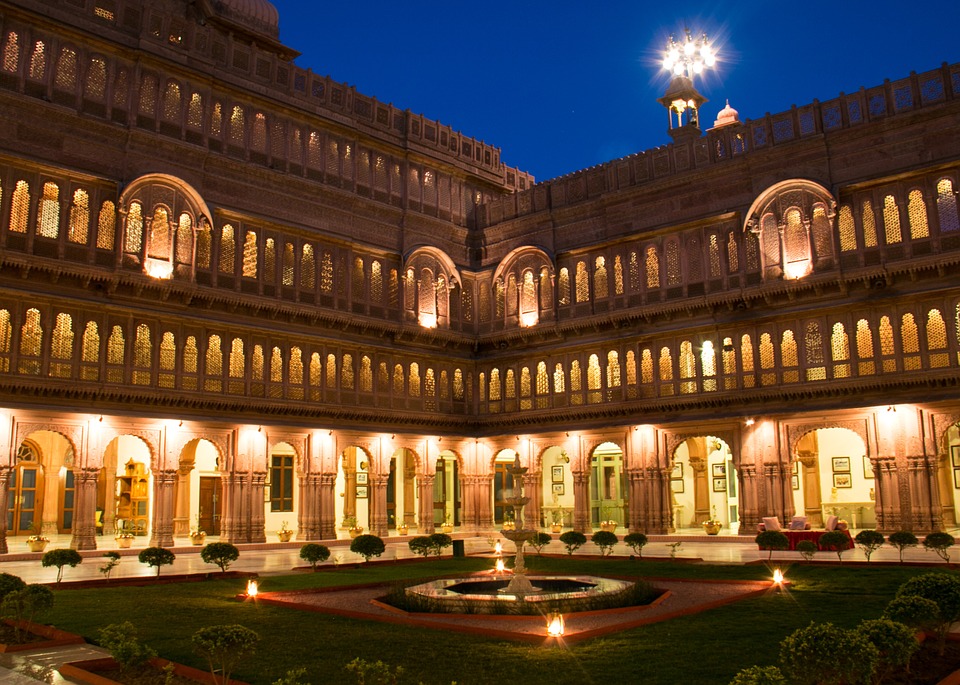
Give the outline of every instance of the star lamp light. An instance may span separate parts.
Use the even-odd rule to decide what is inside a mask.
[[[672,34],[667,45],[662,62],[663,68],[675,76],[685,76],[692,79],[696,75],[702,74],[704,70],[715,66],[717,61],[717,53],[704,32],[699,37],[694,38],[690,30],[686,29],[684,38],[678,41]]]

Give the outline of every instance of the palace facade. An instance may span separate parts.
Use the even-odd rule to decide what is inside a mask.
[[[762,517],[804,514],[815,526],[836,512],[858,527],[928,531],[956,527],[960,490],[960,216],[960,65],[952,65],[746,122],[728,108],[705,133],[691,123],[669,144],[543,183],[501,162],[499,149],[294,64],[297,53],[280,42],[278,13],[267,0],[0,0],[0,506],[0,551],[33,529],[72,535],[73,547],[89,550],[120,529],[150,536],[151,543],[169,547],[197,526],[231,543],[261,542],[286,523],[298,540],[333,539],[355,523],[382,536],[449,525],[475,533],[502,527],[515,457],[526,466],[527,526],[559,524],[586,532],[608,519],[633,532],[696,531],[708,517],[750,535]]]

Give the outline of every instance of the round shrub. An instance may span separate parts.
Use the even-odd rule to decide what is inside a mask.
[[[582,533],[578,531],[567,531],[560,535],[559,539],[565,546],[570,555],[580,547],[587,542],[586,536]]]
[[[5,572],[0,574],[0,600],[12,591],[22,590],[27,584],[19,577]]]
[[[415,536],[408,541],[408,546],[412,553],[425,557],[426,559],[433,551],[433,546],[429,536]]]
[[[879,660],[879,652],[866,636],[856,631],[838,628],[831,623],[812,623],[807,627],[796,630],[781,642],[780,657],[781,670],[791,684],[800,685],[818,685],[822,683],[843,683],[847,685],[870,685]]]
[[[861,530],[854,538],[855,543],[862,549],[865,554],[867,560],[869,563],[872,553],[884,545],[886,540],[882,533],[875,530]]]
[[[782,531],[762,531],[756,536],[755,541],[759,548],[763,550],[769,550],[768,559],[772,559],[772,552],[776,550],[786,550],[789,546],[789,539]]]
[[[762,667],[758,666],[755,666],[739,671],[729,685],[787,685],[787,682],[779,668],[775,666]]]
[[[642,533],[629,533],[623,538],[623,542],[632,549],[637,556],[642,558],[642,548],[649,543],[646,535]]]
[[[316,571],[317,564],[327,560],[330,556],[330,552],[329,548],[321,544],[315,543],[307,543],[302,546],[299,552],[299,557],[311,564],[312,570]]]
[[[924,548],[935,553],[946,562],[949,563],[950,557],[948,549],[955,544],[955,539],[947,533],[943,532],[934,532],[926,536],[923,541]]]
[[[611,553],[613,548],[619,541],[618,537],[614,532],[600,530],[596,532],[592,535],[591,540],[601,551],[601,556],[607,556]]]
[[[897,590],[896,598],[912,596],[925,598],[935,603],[938,608],[938,620],[933,629],[940,642],[940,653],[943,653],[946,635],[952,623],[960,620],[960,577],[944,573],[928,573],[911,578]]]
[[[818,544],[821,549],[835,551],[841,564],[843,552],[852,547],[852,542],[845,532],[834,530],[822,534],[818,540]]]
[[[139,562],[152,567],[156,567],[156,575],[159,576],[162,565],[173,565],[175,558],[175,554],[171,551],[161,547],[149,547],[140,551],[138,558]]]
[[[439,558],[445,548],[452,546],[452,539],[448,534],[440,532],[442,533],[434,533],[429,536],[430,544],[435,555]]]
[[[857,628],[877,649],[879,653],[879,660],[877,670],[878,682],[882,681],[886,675],[892,673],[894,669],[907,667],[913,655],[918,649],[920,645],[915,636],[915,631],[905,624],[882,618],[862,621]]]
[[[901,623],[920,631],[932,631],[939,622],[939,609],[936,603],[927,598],[916,596],[896,597],[889,602],[883,613],[882,618]]]
[[[807,562],[811,561],[818,550],[817,544],[810,540],[801,540],[796,545],[796,550]]]
[[[256,632],[238,624],[215,625],[202,628],[192,635],[191,640],[197,653],[207,659],[214,682],[229,683],[231,674],[240,660],[254,651],[260,639]],[[220,679],[216,676],[220,671]]]
[[[108,650],[113,658],[120,667],[120,671],[124,672],[137,667],[156,656],[156,652],[146,645],[139,641],[136,627],[128,621],[120,623],[110,624],[99,630],[99,641],[101,646]]]
[[[222,572],[226,572],[230,564],[238,559],[239,555],[239,550],[235,545],[225,542],[215,542],[206,545],[201,551],[201,559],[206,563],[210,563],[215,564],[220,567]]]
[[[41,560],[42,567],[56,566],[58,570],[56,581],[58,585],[62,581],[63,567],[66,566],[75,567],[83,561],[82,557],[78,551],[73,549],[55,549],[45,552]]]
[[[898,549],[900,562],[903,563],[903,553],[906,548],[917,546],[919,542],[916,536],[911,531],[899,531],[891,534],[887,539],[890,545]]]
[[[552,540],[552,536],[543,532],[537,532],[529,541],[529,543],[537,552],[540,555],[544,546],[548,545]]]
[[[350,551],[363,557],[365,562],[369,562],[370,558],[375,556],[378,557],[385,551],[385,545],[382,539],[376,535],[366,534],[358,536],[351,541]]]

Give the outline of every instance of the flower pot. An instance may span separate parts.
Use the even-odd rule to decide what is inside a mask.
[[[720,531],[722,527],[722,523],[718,521],[704,521],[702,525],[706,534],[711,535],[717,535]]]
[[[504,521],[503,524],[503,530],[515,530],[515,522],[513,521]]]
[[[616,521],[605,521],[600,523],[600,530],[607,532],[615,532],[618,525]]]
[[[562,530],[562,524],[558,523],[553,523],[555,524],[551,524],[551,532],[557,534],[555,533],[560,533]]]
[[[453,525],[449,524],[442,524],[441,527],[441,532],[448,534],[452,532],[453,532]]]
[[[292,530],[278,530],[277,533],[280,542],[284,543],[290,541],[292,536],[293,532]]]
[[[133,540],[133,535],[129,536],[119,536],[115,538],[116,543],[119,548],[123,549],[127,549],[131,547]]]
[[[202,532],[198,533],[191,533],[189,536],[192,545],[197,546],[202,546],[205,541],[205,533]]]
[[[407,535],[408,533],[408,528],[407,524],[399,524],[396,529],[398,535]]]
[[[44,539],[30,539],[28,538],[26,542],[31,552],[43,552],[49,541],[50,540]]]
[[[348,531],[351,538],[355,538],[362,534],[364,530],[362,526],[349,527]]]

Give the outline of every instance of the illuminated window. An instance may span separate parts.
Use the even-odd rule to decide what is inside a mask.
[[[199,130],[203,128],[203,98],[201,94],[197,93],[191,93],[187,114],[187,125],[191,128]]]
[[[294,282],[294,248],[292,243],[288,242],[284,244],[282,258],[281,276],[282,285],[287,286],[293,286]]]
[[[889,317],[881,317],[878,329],[880,344],[881,356],[884,357],[882,367],[884,373],[893,372],[897,371],[896,362],[894,357],[895,352],[893,330]]]
[[[7,33],[6,39],[4,44],[3,53],[3,58],[2,66],[3,70],[9,73],[17,73],[19,61],[19,35],[12,31]]]
[[[276,273],[276,253],[275,242],[273,238],[268,238],[265,240],[264,255],[264,262],[263,277],[266,284],[275,285]]]
[[[840,242],[840,247],[842,252],[856,251],[858,247],[857,238],[852,211],[849,205],[844,205],[840,207],[838,222]]]
[[[864,243],[865,247],[869,248],[878,246],[875,214],[870,200],[865,200],[862,205],[861,212],[861,222],[863,227]]]
[[[682,275],[681,271],[679,247],[675,240],[669,240],[666,244],[665,253],[666,275],[666,282],[667,286],[675,286],[682,284]]]
[[[727,336],[723,341],[721,353],[722,364],[724,376],[724,388],[728,390],[736,389],[737,383],[735,376],[737,374],[736,355],[736,349],[734,345],[733,338]]]
[[[372,365],[370,357],[366,355],[361,356],[360,371],[359,390],[363,392],[372,392],[373,388],[373,382]]]
[[[85,92],[85,96],[89,99],[99,101],[104,99],[106,84],[106,65],[104,59],[98,57],[94,57],[90,59],[86,75]]]
[[[666,346],[662,346],[658,364],[660,383],[661,381],[660,392],[663,395],[670,395],[674,394],[674,388],[672,383],[674,373],[672,363],[672,357],[670,349]]]
[[[152,354],[152,345],[150,329],[146,324],[139,324],[137,327],[134,340],[134,353],[132,382],[137,385],[151,385]]]
[[[560,269],[558,283],[558,301],[560,306],[565,306],[570,304],[570,282],[568,269],[564,267]]]
[[[773,369],[775,364],[774,357],[774,350],[771,337],[769,333],[764,333],[760,335],[759,350],[760,368],[765,371]],[[766,386],[776,384],[776,377],[775,373],[767,372],[761,374],[761,385]]]
[[[59,232],[60,206],[59,201],[59,187],[54,183],[48,182],[43,185],[42,194],[38,208],[37,223],[37,235],[46,238],[57,239]]]
[[[704,341],[702,347],[700,356],[703,381],[703,391],[708,392],[717,390],[716,371],[716,355],[712,341]]]
[[[708,251],[709,273],[710,278],[719,278],[721,275],[721,264],[719,239],[716,234],[709,235]]]
[[[210,135],[216,138],[221,137],[223,115],[222,114],[222,106],[220,102],[214,102],[210,117]]]
[[[100,340],[97,323],[90,321],[86,324],[81,344],[81,379],[95,381],[99,379]]]
[[[36,80],[44,80],[47,60],[47,52],[46,47],[43,41],[37,41],[34,46],[30,61],[29,70],[29,78]]]
[[[617,351],[611,350],[607,356],[607,364],[606,383],[608,389],[617,388],[621,386],[621,370]]]
[[[298,346],[292,346],[290,350],[290,355],[288,369],[288,394],[291,399],[303,399],[303,392],[304,372],[302,352]]]
[[[244,140],[244,110],[239,106],[234,106],[230,117],[229,132],[230,142],[238,146],[243,146]]]
[[[41,327],[39,310],[32,308],[27,310],[23,325],[21,326],[19,373],[35,375],[40,374],[40,358],[43,332]]]
[[[355,385],[353,359],[351,354],[347,353],[342,355],[341,373],[341,377],[340,381],[342,389],[349,390],[353,390]]]
[[[221,338],[217,335],[210,335],[208,341],[205,362],[205,371],[204,390],[208,392],[222,392],[223,361],[223,356],[221,348]]]
[[[799,366],[797,344],[792,330],[788,329],[783,332],[780,346],[781,354],[781,364],[784,368],[783,377],[783,383],[798,382],[799,378],[798,372],[794,370],[788,370]]]
[[[178,122],[180,118],[181,104],[181,90],[177,83],[171,82],[167,84],[163,98],[163,118],[172,122]]]
[[[199,227],[196,236],[196,267],[202,269],[209,269],[211,265],[212,255],[212,232],[210,226],[204,222]]]
[[[856,333],[857,356],[859,360],[858,367],[858,375],[873,375],[875,372],[875,364],[872,360],[874,353],[874,346],[872,334],[869,324],[866,319],[861,319],[857,322]]]
[[[938,181],[937,186],[937,210],[940,226],[940,233],[960,231],[960,216],[958,216],[957,203],[957,198],[954,192],[953,183],[951,179],[945,178]]]
[[[336,389],[337,385],[336,382],[336,358],[334,354],[328,354],[326,360],[326,366],[325,370],[326,378],[326,388],[331,389]]]
[[[176,344],[173,332],[167,331],[162,334],[159,350],[159,366],[158,385],[163,388],[172,389],[175,385],[176,353]]]
[[[912,190],[908,196],[908,216],[911,239],[929,238],[929,231],[926,208],[921,191],[919,190]]]
[[[370,302],[377,304],[382,304],[383,300],[383,279],[381,262],[375,259],[371,262],[370,277]]]
[[[252,150],[266,154],[266,117],[263,113],[257,112],[254,116],[251,129],[251,135],[250,146]]]
[[[351,286],[352,290],[352,294],[355,300],[362,300],[364,291],[365,279],[365,268],[363,259],[355,256],[353,265]]]
[[[70,315],[63,313],[58,313],[51,336],[51,346],[50,353],[51,361],[49,371],[49,375],[53,377],[70,378],[72,374],[72,363],[74,334],[72,324],[72,319]]]
[[[833,376],[836,378],[847,378],[850,374],[850,365],[846,362],[850,359],[849,340],[844,326],[841,322],[836,322],[833,327],[831,338],[831,354],[833,363]]]
[[[807,322],[806,329],[804,335],[805,363],[806,367],[806,379],[810,381],[826,380],[826,369],[824,365],[824,359],[823,340],[818,322]]]
[[[89,222],[89,197],[86,191],[81,189],[74,190],[72,206],[70,208],[68,239],[71,242],[79,244],[86,244],[88,236]]]
[[[885,241],[888,245],[901,243],[902,239],[899,210],[895,198],[891,195],[884,196],[883,209],[883,214],[885,237]]]
[[[103,202],[98,216],[97,235],[97,248],[105,250],[113,250],[114,246],[116,223],[116,212],[114,203],[108,200]]]
[[[171,228],[168,216],[167,210],[161,206],[157,206],[154,211],[154,215],[150,223],[148,246],[147,253],[148,257],[169,261],[171,256]]]
[[[641,382],[646,385],[653,383],[653,362],[652,353],[650,349],[645,348],[642,352],[641,357]]]
[[[229,387],[229,392],[234,393],[243,393],[243,385],[242,381],[245,374],[245,367],[244,346],[243,341],[239,338],[234,338],[231,343],[231,348],[229,356],[229,360],[228,375],[230,380]]]
[[[678,361],[679,361],[680,392],[683,394],[690,394],[695,393],[697,389],[696,378],[696,365],[691,342],[686,340],[681,342]]]
[[[594,297],[600,299],[608,297],[607,273],[605,263],[605,259],[602,255],[595,259],[594,280]]]
[[[536,395],[547,395],[549,392],[549,377],[545,362],[541,361],[537,364],[536,383]]]
[[[556,363],[553,375],[554,392],[557,394],[565,394],[565,375],[563,367],[561,363]]]
[[[614,259],[614,289],[615,295],[623,295],[624,290],[623,270],[621,256],[617,254]]]
[[[516,398],[516,379],[514,369],[506,369],[504,383],[504,397],[509,400]]]
[[[458,368],[454,370],[453,385],[453,397],[455,401],[463,401],[465,397],[463,375],[462,369]]]
[[[332,257],[330,252],[324,250],[321,260],[321,278],[320,285],[322,293],[327,294],[332,293],[334,276]]]
[[[640,266],[638,253],[634,250],[631,250],[629,256],[628,272],[629,274],[629,285],[631,292],[636,292],[640,290],[641,286]]]
[[[581,260],[576,265],[575,288],[575,296],[577,304],[589,301],[589,285],[587,272],[585,262]]]
[[[655,247],[652,246],[647,248],[645,257],[646,285],[647,289],[656,289],[660,287],[660,276],[659,257]]]
[[[251,356],[251,379],[256,382],[262,382],[265,378],[265,358],[262,346],[258,344],[254,346]]]
[[[315,278],[316,270],[315,255],[313,246],[309,244],[303,244],[300,262],[300,287],[312,291],[315,287]]]
[[[249,230],[245,232],[242,263],[242,275],[245,277],[256,278],[258,274],[258,253],[257,236],[256,232]]]
[[[944,352],[938,352],[938,350],[946,350],[947,346],[946,326],[943,317],[938,309],[931,309],[928,313],[926,326],[927,344],[929,355],[929,365],[933,368],[937,368],[944,367],[949,365],[949,356]]]
[[[532,383],[529,368],[525,366],[521,368],[520,381],[520,395],[521,399],[520,406],[521,410],[528,410],[532,408],[531,393],[532,395]]]
[[[112,329],[107,341],[107,381],[113,383],[122,383],[124,374],[125,339],[121,326],[115,325]]]
[[[77,53],[72,49],[64,47],[60,51],[54,83],[55,87],[62,90],[71,91],[75,89],[77,78]]]
[[[138,202],[132,202],[126,218],[126,228],[124,250],[128,253],[139,253],[142,247],[144,223],[142,212],[142,205]]]
[[[226,224],[221,228],[219,266],[219,271],[224,274],[233,274],[235,270],[236,255],[235,246],[234,228],[231,224]]]

